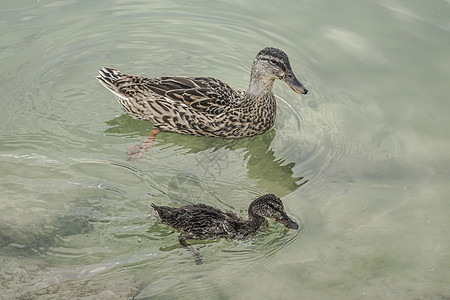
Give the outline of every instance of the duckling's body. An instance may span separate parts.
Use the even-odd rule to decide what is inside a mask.
[[[191,239],[203,240],[224,238],[231,239],[246,239],[254,235],[265,220],[264,218],[246,219],[241,218],[230,212],[224,212],[210,206],[202,204],[195,204],[176,208],[152,205],[157,214],[161,222],[178,230],[187,236]]]
[[[117,70],[105,67],[99,70],[98,81],[115,95],[122,106],[133,118],[152,121],[155,127],[146,143],[132,150],[139,153],[129,153],[129,160],[134,161],[140,158],[147,147],[151,145],[159,131],[167,131],[199,136],[205,136],[227,138],[241,138],[263,133],[270,129],[274,124],[276,113],[276,101],[272,89],[274,80],[278,78],[286,82],[295,92],[304,94],[308,91],[296,78],[291,68],[287,55],[279,49],[267,47],[260,51],[253,62],[249,87],[247,91],[236,90],[219,80],[209,77],[144,77],[125,74]]]
[[[179,239],[181,244],[189,249],[195,258],[197,263],[201,263],[201,258],[197,251],[185,241],[188,239],[202,240],[223,238],[240,240],[247,239],[256,234],[258,230],[265,221],[265,217],[273,219],[291,229],[298,229],[298,225],[287,216],[282,203],[280,199],[272,194],[266,194],[253,201],[249,206],[248,213],[248,219],[241,218],[234,214],[229,212],[224,212],[210,206],[202,204],[189,205],[176,208],[152,205],[158,218],[161,222],[174,228],[181,232]]]

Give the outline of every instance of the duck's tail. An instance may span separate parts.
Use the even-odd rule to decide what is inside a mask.
[[[151,207],[152,207],[156,217],[159,219],[160,219],[160,217],[158,211],[158,206],[157,206],[153,203],[151,203]]]
[[[151,205],[155,213],[155,216],[163,223],[167,225],[174,226],[173,222],[176,221],[176,213],[177,209],[171,207],[165,206],[158,206],[152,203]]]
[[[98,70],[99,74],[96,78],[97,78],[102,85],[118,97],[123,99],[128,100],[128,97],[121,92],[120,91],[116,83],[116,82],[124,76],[124,74],[118,70],[106,67],[104,67]]]
[[[153,203],[151,205],[155,213],[155,216],[162,222],[166,220],[168,216],[167,217],[168,210],[164,208],[167,208],[163,206],[158,206]]]

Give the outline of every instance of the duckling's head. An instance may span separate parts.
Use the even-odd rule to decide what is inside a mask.
[[[279,49],[271,47],[266,47],[259,52],[253,62],[251,78],[261,80],[273,83],[273,79],[279,79],[285,82],[291,89],[300,94],[306,94],[308,91],[299,81],[294,74],[290,65],[288,57],[285,52]]]
[[[266,194],[253,201],[250,205],[248,211],[250,217],[260,216],[268,218],[273,219],[282,224],[286,227],[290,229],[298,229],[299,225],[289,218],[284,209],[281,199],[273,194]]]

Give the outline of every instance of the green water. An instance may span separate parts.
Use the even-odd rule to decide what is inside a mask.
[[[0,298],[63,299],[183,298],[214,299],[450,299],[450,221],[450,133],[449,103],[450,53],[450,1],[387,0],[261,1],[59,1],[3,0],[0,9],[0,278]],[[273,86],[279,102],[275,128],[263,135],[241,140],[224,140],[163,133],[137,164],[126,162],[125,149],[145,138],[153,124],[126,116],[115,98],[94,79],[100,66],[114,67],[128,73],[144,75],[184,75],[216,77],[239,89],[247,88],[252,61],[258,51],[267,46],[279,47],[289,55],[293,71],[310,92],[306,95],[295,94],[280,80]],[[178,206],[189,203],[204,203],[245,216],[249,202],[263,193],[275,193],[283,199],[288,214],[303,225],[300,231],[292,231],[272,222],[250,241],[196,242],[205,264],[196,266],[188,252],[178,244],[178,234],[149,215],[151,203]]]

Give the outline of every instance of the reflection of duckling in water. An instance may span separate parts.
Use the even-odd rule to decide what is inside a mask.
[[[203,240],[224,238],[241,240],[245,240],[256,234],[261,225],[265,222],[265,217],[275,220],[290,229],[298,229],[299,225],[287,216],[280,198],[272,194],[266,194],[253,201],[249,206],[248,211],[248,219],[241,218],[230,212],[223,212],[210,206],[202,204],[189,205],[176,208],[152,205],[157,217],[161,222],[174,228],[181,232],[179,239],[180,244],[188,248],[195,260],[196,264],[201,264],[202,260],[200,255],[196,249],[186,242],[187,239]]]

